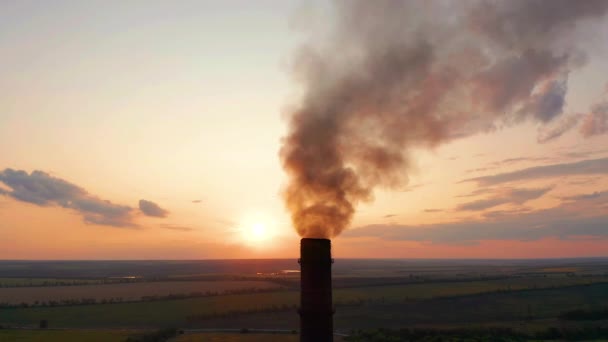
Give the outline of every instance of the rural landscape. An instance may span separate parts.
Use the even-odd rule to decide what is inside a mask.
[[[300,280],[296,260],[258,260],[158,261],[0,261],[0,341],[6,341],[274,341],[297,341]],[[608,339],[608,258],[527,260],[381,260],[335,259],[333,274],[336,339],[346,341],[372,341],[376,338],[406,335],[415,340],[433,341],[450,337],[475,340],[495,334],[505,341],[580,339]]]

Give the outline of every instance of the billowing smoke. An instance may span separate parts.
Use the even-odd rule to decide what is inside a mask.
[[[303,237],[333,237],[348,226],[359,202],[372,200],[374,187],[394,188],[408,182],[408,169],[412,163],[409,153],[413,148],[431,148],[455,139],[525,121],[547,124],[562,114],[566,96],[568,76],[586,62],[588,56],[577,42],[599,24],[608,9],[608,0],[571,1],[567,0],[441,1],[352,0],[335,2],[333,26],[320,38],[316,35],[298,50],[294,65],[295,78],[304,86],[301,101],[290,114],[289,132],[284,139],[280,154],[289,179],[284,195],[296,229]]]

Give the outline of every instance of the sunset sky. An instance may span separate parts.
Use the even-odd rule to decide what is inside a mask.
[[[0,259],[177,259],[298,257],[298,239],[281,195],[288,180],[278,154],[288,126],[288,113],[302,92],[291,70],[294,53],[309,33],[331,24],[331,7],[321,1],[222,1],[0,1],[0,247]],[[332,241],[335,258],[520,258],[608,256],[608,44],[608,25],[605,17],[585,40],[586,63],[569,74],[563,116],[545,124],[532,121],[504,124],[430,148],[413,149],[407,183],[391,188],[376,187],[373,201],[359,204],[350,227]],[[566,125],[562,136],[546,137]],[[582,118],[570,126],[567,119]]]

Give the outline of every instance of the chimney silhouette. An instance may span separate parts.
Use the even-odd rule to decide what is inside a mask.
[[[300,342],[333,342],[333,320],[332,285],[331,267],[333,262],[331,255],[331,241],[327,239],[303,238],[301,241],[301,250],[299,262],[301,267],[301,300],[299,313],[300,315]]]

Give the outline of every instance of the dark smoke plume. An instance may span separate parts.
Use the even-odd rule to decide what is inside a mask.
[[[584,64],[588,55],[576,44],[579,38],[598,24],[608,9],[608,1],[600,0],[572,1],[568,0],[437,1],[350,0],[336,2],[334,26],[320,39],[314,37],[298,51],[294,65],[294,74],[303,87],[302,100],[291,113],[289,130],[279,154],[289,178],[284,195],[296,229],[304,237],[333,237],[347,227],[359,202],[372,200],[374,187],[395,188],[408,182],[407,172],[412,163],[408,153],[415,148],[431,148],[454,139],[525,121],[547,124],[561,115],[567,90],[568,75]]]

